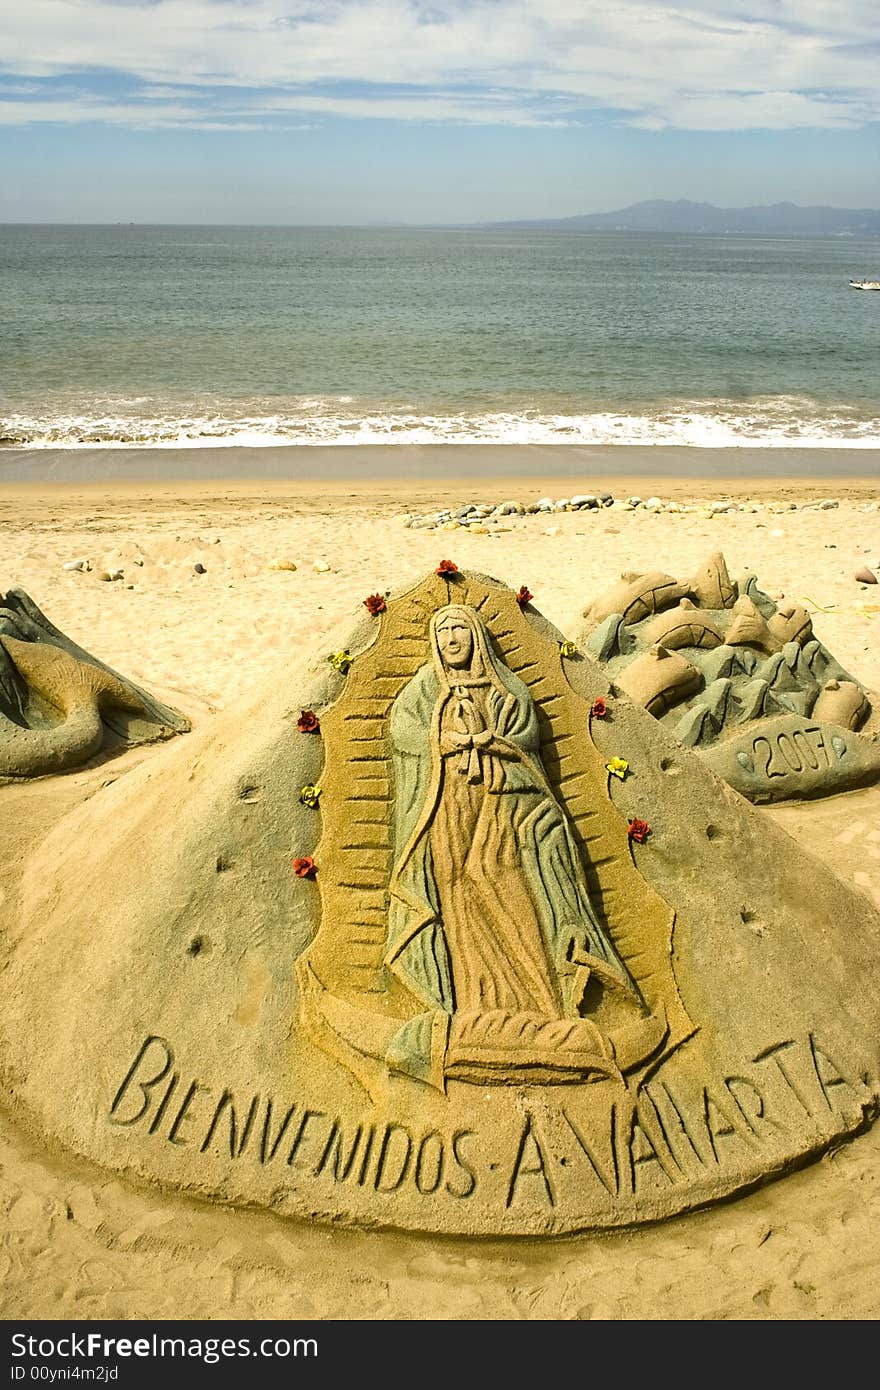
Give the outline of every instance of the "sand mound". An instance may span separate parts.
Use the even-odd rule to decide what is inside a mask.
[[[448,1233],[551,1233],[653,1220],[737,1191],[800,1162],[873,1119],[878,1099],[876,968],[880,919],[869,905],[727,787],[701,759],[628,698],[613,698],[601,667],[560,645],[560,634],[501,584],[472,575],[433,576],[342,631],[314,657],[299,659],[247,702],[165,749],[65,817],[28,859],[17,900],[3,908],[14,948],[6,975],[3,1068],[18,1116],[32,1130],[111,1169],[223,1203],[263,1205],[281,1214]]]

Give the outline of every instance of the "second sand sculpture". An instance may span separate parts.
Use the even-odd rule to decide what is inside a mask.
[[[754,574],[733,582],[719,551],[687,582],[662,573],[625,574],[586,609],[583,642],[587,651],[603,664],[612,683],[656,717],[685,744],[696,749],[724,779],[755,803],[834,794],[875,781],[880,775],[880,717],[872,714],[869,694],[814,635],[811,616],[802,604],[781,600],[778,604],[758,588]]]
[[[60,631],[23,590],[13,589],[0,596],[0,780],[25,779],[79,768],[97,754],[123,747],[165,739],[190,729],[188,720],[78,646]]]
[[[637,704],[609,697],[606,675],[508,587],[446,566],[397,598],[374,594],[336,652],[300,658],[259,694],[99,791],[63,819],[29,855],[18,890],[0,908],[9,921],[1,1059],[12,1108],[29,1130],[109,1168],[193,1196],[303,1218],[469,1235],[552,1234],[655,1220],[751,1187],[871,1123],[880,1101],[878,950],[880,918],[868,901],[800,849]]]

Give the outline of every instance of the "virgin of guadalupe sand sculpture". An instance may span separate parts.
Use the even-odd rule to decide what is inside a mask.
[[[387,934],[377,972],[395,977],[420,1013],[395,1022],[379,1016],[368,997],[357,1001],[366,1012],[336,1033],[384,1062],[390,1070],[445,1090],[448,1080],[487,1084],[522,1082],[558,1084],[617,1078],[658,1050],[668,1034],[663,998],[648,1005],[590,900],[585,863],[559,789],[554,790],[542,761],[538,708],[528,688],[496,651],[479,611],[462,603],[438,607],[426,625],[430,657],[392,700],[387,723],[391,789],[391,853],[387,892]],[[308,1016],[317,996],[308,957],[301,970]],[[338,998],[318,1005],[332,1030]],[[326,1036],[320,1022],[313,1032],[319,1042]]]
[[[526,686],[494,653],[485,627],[474,609],[454,604],[437,611],[430,624],[432,657],[397,697],[389,719],[395,781],[394,866],[391,874],[387,964],[418,997],[451,1017],[443,1075],[473,1081],[585,1079],[619,1073],[610,1041],[581,1011],[590,977],[639,1015],[644,1008],[637,989],[592,908],[568,817],[550,786],[541,759],[537,710]],[[658,1043],[663,1029],[647,1030]]]
[[[445,1233],[543,1235],[653,1221],[752,1187],[865,1128],[880,1105],[880,918],[871,904],[769,822],[632,699],[612,696],[606,674],[509,588],[479,575],[435,573],[337,633],[347,653],[302,655],[250,699],[96,791],[9,864],[0,916],[4,1004],[0,1027],[0,1069],[12,1113],[33,1134],[128,1177],[233,1206],[265,1206],[278,1215]],[[0,787],[0,814],[21,792]],[[646,842],[629,835],[642,819],[652,827]]]

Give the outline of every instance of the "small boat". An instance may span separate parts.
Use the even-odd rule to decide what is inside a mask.
[[[855,289],[873,291],[880,291],[880,281],[876,280],[855,280],[851,279],[849,282],[850,287]]]

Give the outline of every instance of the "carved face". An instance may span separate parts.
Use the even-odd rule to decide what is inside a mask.
[[[450,669],[462,669],[468,667],[472,658],[474,641],[472,628],[460,615],[450,614],[439,621],[436,627],[436,634],[439,650],[444,663]]]

